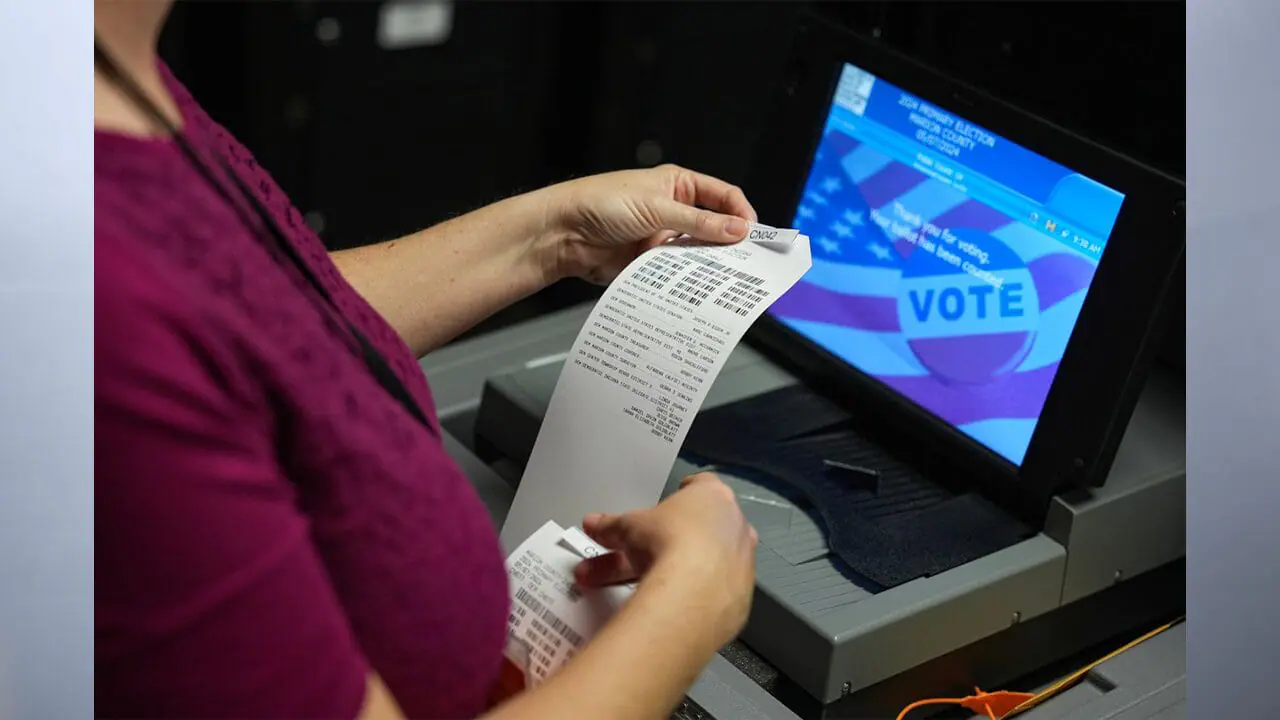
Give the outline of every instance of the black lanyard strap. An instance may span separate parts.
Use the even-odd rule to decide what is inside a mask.
[[[377,382],[423,426],[434,431],[422,410],[387,362],[362,332],[341,312],[329,291],[314,274],[269,211],[219,153],[213,153],[222,173],[234,184],[242,200],[246,201],[266,228],[273,242],[267,249],[283,256],[317,293],[350,334],[363,361]],[[236,202],[223,182],[219,182],[210,166],[138,86],[101,48],[95,38],[94,52],[96,65],[173,137],[188,160],[209,184],[241,215],[241,203]],[[242,217],[253,236],[260,240],[251,223]]]

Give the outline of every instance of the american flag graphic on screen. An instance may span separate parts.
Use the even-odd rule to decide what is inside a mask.
[[[806,276],[771,308],[770,313],[856,367],[892,387],[1003,456],[1021,462],[1096,268],[1095,263],[1026,223],[1004,215],[918,169],[899,162],[843,133],[832,131],[821,142],[793,224],[812,239],[813,266]]]

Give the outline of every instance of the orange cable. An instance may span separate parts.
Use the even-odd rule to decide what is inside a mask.
[[[1080,680],[1090,671],[1100,665],[1185,621],[1185,615],[1151,631],[1081,668],[1038,693],[1025,693],[1006,691],[987,693],[976,687],[974,695],[961,698],[932,698],[915,701],[904,708],[896,720],[904,720],[909,713],[924,706],[944,704],[959,705],[975,712],[985,713],[990,720],[1006,720],[1033,708],[1058,694]]]
[[[959,705],[975,712],[986,714],[990,720],[999,720],[1014,707],[1032,697],[1030,693],[1020,693],[1005,691],[989,693],[983,691],[979,688],[975,688],[975,695],[959,698],[935,698],[916,701],[905,708],[898,716],[898,720],[904,720],[909,713],[921,707],[931,705],[946,704]]]
[[[913,702],[904,708],[898,716],[896,720],[905,720],[906,716],[913,711],[922,707],[933,705],[949,704],[960,705],[968,698],[933,698],[920,700]]]
[[[1100,665],[1176,626],[1186,620],[1184,615],[1151,631],[1081,668],[1015,707],[1000,719],[1011,718],[1040,704],[1065,690],[1081,679],[1089,672]]]

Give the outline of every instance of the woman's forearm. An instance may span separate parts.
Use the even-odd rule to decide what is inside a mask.
[[[440,346],[500,309],[539,290],[559,278],[557,260],[558,231],[549,218],[553,217],[552,196],[545,191],[537,191],[504,200],[406,237],[365,247],[330,254],[348,282],[392,325],[419,357]]]
[[[666,719],[719,647],[707,624],[695,622],[699,615],[678,598],[668,594],[659,578],[650,578],[576,658],[540,687],[515,697],[486,716],[484,720],[544,720],[562,717],[605,718],[612,720],[657,720]]]

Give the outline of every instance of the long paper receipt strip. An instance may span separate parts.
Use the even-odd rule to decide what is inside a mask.
[[[548,521],[511,554],[506,563],[511,581],[512,595],[507,655],[523,673],[525,687],[540,684],[576,654],[616,611],[633,591],[631,586],[615,586],[585,593],[574,587],[573,569],[582,559],[606,552],[576,528],[563,529],[553,521]]]
[[[503,547],[512,549],[507,561],[512,597],[507,655],[524,676],[523,686],[539,685],[575,655],[634,591],[633,585],[583,591],[574,586],[573,569],[583,559],[607,552],[575,526],[588,511],[617,512],[656,504],[694,416],[728,356],[754,320],[811,267],[809,240],[795,231],[753,226],[746,242],[733,246],[700,246],[678,241],[650,251],[629,265],[598,302],[567,357],[529,463],[502,531]]]
[[[550,519],[563,527],[574,527],[589,512],[620,512],[654,505],[659,499],[684,438],[715,377],[748,328],[775,300],[792,287],[811,266],[809,239],[796,231],[753,225],[746,241],[731,246],[708,246],[679,240],[648,251],[629,264],[598,301],[567,356],[529,460],[501,533],[502,545],[509,553]]]

